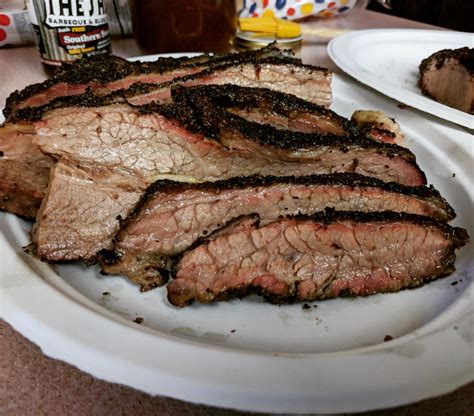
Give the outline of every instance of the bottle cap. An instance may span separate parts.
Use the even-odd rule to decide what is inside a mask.
[[[244,32],[237,29],[234,40],[234,47],[237,49],[255,49],[264,47],[272,43],[276,46],[285,49],[290,49],[297,50],[301,48],[303,36],[301,35],[296,37],[286,38],[278,38],[275,36],[270,34],[266,35],[255,32]]]

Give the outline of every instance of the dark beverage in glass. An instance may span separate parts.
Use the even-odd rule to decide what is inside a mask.
[[[144,53],[187,52],[227,52],[232,48],[231,41],[234,35],[236,27],[236,15],[235,0],[131,0],[131,7],[134,36]]]

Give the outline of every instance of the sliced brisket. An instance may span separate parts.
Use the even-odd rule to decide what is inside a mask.
[[[422,92],[440,102],[449,106],[468,113],[474,114],[474,48],[465,47],[458,49],[447,49],[436,52],[421,62],[419,69],[420,73],[419,84]]]
[[[99,247],[110,248],[113,235],[118,231],[119,219],[127,215],[130,208],[134,206],[140,198],[141,192],[136,189],[135,181],[128,180],[125,176],[116,174],[112,171],[99,166],[86,168],[60,160],[51,170],[51,177],[47,191],[47,203],[43,203],[37,214],[37,220],[33,228],[33,240],[36,244],[37,253],[40,257],[50,260],[63,260],[79,258],[91,259]]]
[[[183,105],[153,105],[134,107],[124,104],[112,104],[100,107],[70,107],[57,109],[47,114],[38,125],[38,135],[34,141],[42,151],[56,158],[62,158],[93,173],[92,167],[111,172],[126,179],[131,192],[144,192],[149,185],[159,179],[168,179],[184,182],[205,182],[250,175],[301,176],[317,173],[353,172],[413,186],[424,184],[425,178],[408,150],[361,137],[331,136],[279,131],[270,126],[247,121],[233,114],[217,128],[222,132],[216,136],[211,130],[209,138],[200,133],[208,128],[198,125],[199,119],[193,108],[187,108]],[[47,221],[39,215],[34,240],[40,257],[51,260],[91,259],[99,250],[111,246],[103,243],[116,229],[118,225],[115,215],[102,211],[104,218],[97,217],[96,220],[113,226],[103,226],[104,239],[98,238],[96,246],[82,244],[71,237],[80,231],[87,234],[87,227],[75,213],[90,211],[88,198],[75,198],[75,204],[68,204],[64,210],[71,210],[69,225],[60,230],[50,214],[56,208],[49,203],[50,191],[44,201],[42,210],[47,213]],[[100,175],[92,179],[99,182],[101,192],[116,192],[116,180],[109,182]],[[44,227],[55,229],[59,240],[47,241],[48,232]],[[67,257],[63,257],[65,244],[69,247]],[[125,215],[133,208],[131,203],[127,208]]]
[[[6,125],[0,128],[0,142],[7,139],[10,147],[13,142],[11,138],[18,135],[15,131],[16,126],[36,122],[53,109],[76,106],[98,106],[118,102],[130,101],[134,103],[147,103],[154,100],[170,100],[170,87],[176,83],[188,83],[192,84],[233,82],[247,85],[270,85],[274,89],[292,92],[305,98],[329,105],[331,99],[330,74],[327,70],[299,64],[297,60],[286,57],[285,53],[270,48],[259,51],[216,57],[212,59],[213,65],[209,64],[207,69],[193,76],[182,77],[158,86],[154,84],[139,84],[126,90],[120,90],[105,96],[101,95],[112,89],[121,88],[112,81],[117,77],[117,82],[130,81],[133,77],[126,77],[128,62],[114,59],[103,67],[104,74],[99,69],[103,58],[73,65],[69,71],[65,71],[61,79],[76,79],[77,83],[69,83],[74,89],[65,91],[63,83],[56,81],[45,81],[52,84],[51,88],[42,85],[31,89],[40,91],[35,95],[26,91],[22,96],[40,100],[41,93],[47,95],[47,104],[39,106],[29,106],[12,111],[12,104],[5,109],[9,120]],[[176,71],[183,70],[183,62],[179,65],[170,57],[170,62],[166,60],[155,63],[142,63],[140,67],[144,77],[148,74],[173,77],[179,75]],[[47,183],[47,170],[43,170],[42,166],[50,162],[50,158],[45,156],[43,160],[37,148],[32,150],[38,157],[31,169],[42,172],[41,183]],[[83,91],[78,89],[80,85],[85,86],[94,69],[97,69],[96,77],[102,79],[103,87],[96,86],[94,90]],[[16,203],[22,211],[28,211],[29,207],[21,208],[24,203],[30,205],[27,199],[22,203],[18,198]],[[117,68],[117,75],[112,75],[110,79],[105,73],[115,73],[111,69],[120,64],[121,69]],[[202,70],[203,66],[194,59],[192,68]],[[20,188],[24,187],[21,174],[17,182]],[[176,70],[166,72],[163,68],[176,67]],[[25,172],[25,183],[27,183],[29,174]],[[289,82],[282,82],[282,77],[287,77]],[[56,95],[51,95],[51,91],[57,91]],[[21,103],[20,99],[16,100],[10,101]],[[23,140],[33,140],[26,136]],[[0,175],[0,181],[6,179]],[[33,206],[38,206],[36,200]],[[78,95],[67,95],[73,93]]]
[[[37,210],[45,194],[48,181],[49,171],[54,162],[53,158],[42,153],[37,146],[32,144],[34,128],[31,124],[10,124],[0,129],[0,209],[31,219],[35,218]]]
[[[214,56],[204,55],[188,58],[163,58],[150,62],[131,62],[115,56],[100,55],[80,60],[65,66],[53,77],[41,83],[31,85],[20,91],[16,91],[7,98],[6,106],[3,112],[7,121],[17,109],[44,105],[58,97],[81,94],[92,88],[97,95],[104,95],[120,89],[126,89],[137,82],[159,84],[180,77],[201,71],[209,67],[244,61],[255,61],[267,57],[274,57],[299,62],[299,60],[294,59],[291,51],[283,51],[277,48],[269,47],[258,50],[240,53]]]
[[[174,305],[183,307],[195,300],[205,303],[253,293],[263,294],[275,303],[332,298],[342,296],[362,296],[385,292],[395,292],[404,288],[417,287],[427,282],[454,272],[455,249],[467,244],[468,236],[464,229],[450,227],[445,223],[413,215],[388,212],[364,214],[335,212],[305,216],[289,217],[261,226],[254,217],[232,225],[184,253],[176,265],[176,277],[168,286],[168,299]]]
[[[326,69],[298,63],[291,59],[286,59],[271,57],[258,60],[250,60],[237,63],[233,62],[208,68],[200,72],[182,77],[159,85],[151,84],[135,84],[126,91],[127,101],[133,104],[140,105],[155,102],[166,102],[171,100],[170,95],[172,87],[178,85],[191,86],[213,84],[211,85],[233,84],[241,86],[266,88],[294,95],[300,98],[326,107],[330,106],[332,97],[331,86],[332,73]]]
[[[427,183],[424,174],[416,164],[416,158],[409,150],[396,145],[382,143],[357,132],[349,126],[341,121],[339,116],[327,110],[318,115],[316,111],[301,111],[302,118],[306,118],[309,113],[316,121],[311,121],[315,133],[304,133],[304,128],[298,131],[284,130],[280,129],[279,122],[273,122],[273,125],[249,120],[231,112],[222,104],[204,94],[195,94],[177,93],[173,98],[176,104],[173,116],[191,131],[202,134],[219,141],[229,149],[249,150],[254,154],[294,162],[312,160],[322,162],[329,170],[317,170],[313,173],[328,173],[344,171],[354,172],[411,186],[421,185]],[[153,111],[154,104],[142,107],[141,112]],[[261,114],[271,114],[272,110],[263,111],[260,107]],[[276,119],[281,120],[284,116],[282,111]],[[296,116],[287,116],[297,120]],[[325,124],[327,128],[320,128]]]
[[[314,175],[303,177],[241,177],[212,183],[196,184],[186,184],[167,181],[159,181],[150,187],[130,216],[121,225],[120,231],[115,237],[114,252],[102,252],[103,270],[111,274],[122,274],[141,285],[142,290],[147,290],[165,282],[168,275],[162,276],[161,269],[169,269],[170,257],[188,249],[196,240],[209,234],[240,216],[256,213],[260,216],[261,226],[276,220],[282,216],[300,214],[311,214],[329,207],[338,210],[372,212],[389,210],[417,214],[447,220],[454,218],[454,211],[435,189],[423,187],[409,187],[349,173]]]
[[[186,91],[181,86],[189,87],[199,85],[203,86],[222,85],[220,92],[233,91],[232,86],[239,87],[246,87],[249,92],[253,87],[258,89],[260,94],[264,94],[265,89],[283,93],[272,96],[267,92],[267,99],[264,107],[268,108],[272,97],[277,100],[286,100],[290,102],[274,107],[291,110],[291,106],[296,106],[300,113],[305,110],[324,117],[323,109],[317,110],[310,103],[328,107],[331,102],[331,73],[326,69],[303,65],[289,58],[267,58],[259,60],[251,59],[228,63],[209,68],[193,75],[176,78],[170,81],[159,84],[147,84],[137,83],[126,89],[119,89],[107,95],[98,95],[95,91],[89,90],[81,94],[56,97],[44,105],[27,107],[18,109],[9,116],[8,121],[18,123],[40,121],[44,115],[55,109],[76,106],[92,107],[106,105],[113,103],[124,102],[136,105],[141,105],[157,102],[171,102],[171,89],[178,91]],[[255,98],[255,94],[247,92],[248,100],[250,106],[250,97]],[[331,117],[339,117],[338,123],[342,123],[342,118],[330,112]],[[198,96],[208,97],[208,94],[202,93]],[[307,105],[303,105],[303,100],[311,102]],[[345,127],[349,126],[349,122],[345,121]],[[287,93],[290,97],[284,98]],[[300,98],[299,103],[295,97]]]
[[[82,164],[98,164],[142,177],[160,179],[172,179],[187,182],[214,181],[231,177],[256,174],[291,175],[299,176],[312,173],[354,172],[411,186],[425,185],[426,180],[423,173],[416,164],[414,155],[407,149],[374,141],[358,135],[310,134],[279,130],[270,126],[248,121],[235,115],[218,111],[214,108],[203,106],[197,111],[180,103],[176,105],[150,105],[134,107],[123,104],[113,104],[100,107],[70,107],[58,109],[47,114],[37,125],[37,136],[34,141],[42,151],[58,158],[64,157]]]
[[[178,103],[183,102],[188,106],[196,103],[200,106],[204,102],[212,102],[212,105],[220,109],[224,109],[247,120],[262,124],[268,124],[279,129],[309,133],[315,133],[327,135],[332,134],[342,136],[348,136],[356,133],[356,128],[350,121],[336,114],[332,111],[318,104],[299,98],[293,94],[279,92],[266,88],[253,88],[232,84],[210,85],[188,86],[176,85],[171,88],[173,101]]]

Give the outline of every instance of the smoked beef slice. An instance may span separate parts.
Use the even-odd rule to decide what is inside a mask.
[[[116,56],[100,55],[79,60],[71,64],[62,66],[53,77],[43,82],[30,85],[20,91],[16,91],[7,98],[6,106],[3,112],[7,121],[19,108],[43,106],[58,97],[82,94],[89,89],[94,91],[99,96],[106,95],[114,91],[121,89],[125,90],[137,82],[159,84],[180,77],[198,72],[210,67],[224,64],[255,61],[267,57],[274,57],[290,60],[298,63],[300,60],[293,58],[293,52],[272,47],[267,47],[259,50],[223,55],[212,56],[207,54],[194,57],[172,58],[160,58],[155,61],[145,62],[136,61],[132,62]]]
[[[37,146],[31,145],[31,135],[35,133],[32,125],[16,125],[10,124],[0,129],[0,209],[30,219],[34,218],[46,191],[50,169],[54,162],[53,158],[42,153]]]
[[[261,294],[275,303],[291,302],[295,300],[309,301],[344,296],[362,296],[420,286],[427,282],[454,272],[455,250],[469,242],[465,229],[451,227],[445,223],[413,215],[388,212],[363,214],[334,212],[304,216],[287,217],[265,225],[258,225],[258,218],[245,219],[224,229],[184,253],[176,265],[175,278],[167,287],[169,301],[176,306],[186,306],[194,300],[205,303],[253,293]]]
[[[121,222],[121,229],[114,238],[114,250],[101,252],[102,269],[109,274],[122,274],[141,285],[142,292],[164,283],[167,279],[172,257],[189,248],[192,244],[238,217],[255,213],[259,215],[261,225],[277,220],[282,216],[300,214],[310,214],[330,208],[338,210],[367,212],[392,211],[424,215],[448,221],[454,217],[454,211],[435,189],[424,187],[408,187],[375,179],[352,173],[327,174],[301,177],[241,177],[211,183],[189,184],[166,181],[158,181],[149,188],[131,215]]]
[[[419,69],[420,72],[419,85],[423,93],[433,98],[439,102],[468,113],[474,114],[474,48],[465,47],[458,49],[447,49],[436,52],[421,62]]]
[[[84,106],[60,108],[46,114],[38,125],[37,136],[34,141],[42,151],[86,172],[91,184],[104,192],[109,186],[109,192],[119,199],[120,192],[143,193],[150,184],[160,179],[169,179],[184,182],[205,182],[250,175],[301,176],[317,173],[352,172],[413,186],[425,184],[425,176],[416,164],[413,154],[406,149],[381,143],[361,136],[310,134],[278,130],[271,126],[248,121],[231,113],[216,113],[211,116],[218,123],[216,127],[200,123],[200,113],[182,103],[167,105],[153,104],[135,107],[125,104],[111,104],[93,108],[93,101]],[[83,222],[73,223],[63,229],[57,226],[57,213],[48,205],[49,191],[37,220],[34,236],[38,255],[48,260],[92,259],[100,249],[110,249],[112,236],[117,232],[119,223],[116,217],[125,218],[134,205],[123,204],[123,211],[101,219],[103,223],[116,225],[103,228],[103,237],[85,242],[78,235],[88,235]],[[76,212],[88,212],[87,199],[78,199],[66,206],[71,210],[69,218],[79,218]],[[50,189],[57,189],[54,170],[50,180]],[[72,175],[69,188],[77,183]],[[83,185],[76,193],[86,192]],[[101,175],[93,173],[100,167]]]
[[[48,94],[48,104],[36,107],[32,106],[9,111],[9,120],[0,130],[0,151],[9,151],[8,168],[18,173],[14,179],[4,175],[0,176],[0,193],[10,200],[14,201],[15,213],[28,217],[34,216],[35,210],[45,193],[48,180],[48,170],[43,167],[52,163],[49,156],[42,157],[42,153],[35,148],[31,131],[34,123],[42,118],[44,114],[55,108],[62,108],[74,106],[96,106],[107,103],[129,101],[135,103],[143,104],[155,101],[170,100],[170,87],[176,83],[184,83],[188,84],[233,82],[252,86],[265,85],[275,89],[300,94],[304,98],[329,105],[331,99],[330,74],[327,70],[299,64],[296,60],[278,56],[276,53],[253,53],[249,52],[228,57],[224,56],[212,59],[220,63],[207,68],[196,74],[182,77],[162,84],[140,84],[125,90],[116,91],[106,96],[97,96],[104,93],[106,87],[110,90],[117,89],[111,85],[105,84],[92,90],[90,85],[87,93],[79,94],[75,88],[71,90],[57,89],[64,94],[69,93],[76,95],[54,98]],[[22,151],[26,148],[35,155],[35,159],[30,158],[32,169],[41,176],[33,192],[30,186],[30,174],[22,165]],[[74,64],[73,68],[82,73],[79,64]],[[165,74],[176,76],[176,70]],[[3,207],[8,210],[13,204],[8,204]],[[5,164],[5,160],[0,159],[0,166]],[[19,145],[19,149],[14,149],[15,143]],[[171,65],[160,65],[166,68]],[[270,59],[267,55],[275,55]],[[47,88],[42,92],[51,91]],[[16,140],[20,135],[22,140]],[[25,198],[18,198],[25,194]],[[54,84],[56,89],[59,84]]]

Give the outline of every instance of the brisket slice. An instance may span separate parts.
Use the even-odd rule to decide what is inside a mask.
[[[97,252],[97,247],[111,248],[111,238],[114,232],[118,232],[118,220],[127,214],[130,207],[134,206],[140,198],[141,192],[135,188],[135,183],[129,181],[126,177],[116,174],[112,171],[98,167],[83,168],[60,159],[51,170],[51,178],[48,185],[47,194],[47,204],[43,203],[37,214],[37,221],[32,230],[39,255],[50,260],[63,260],[74,259],[78,249],[85,259],[92,257],[89,253]],[[51,257],[43,255],[50,252]]]
[[[120,230],[114,239],[114,251],[101,253],[103,271],[112,274],[122,274],[141,285],[143,292],[165,282],[167,275],[162,276],[161,269],[169,269],[170,257],[180,253],[187,249],[197,240],[209,234],[238,217],[255,213],[259,214],[261,226],[276,220],[282,216],[300,214],[310,214],[330,208],[342,211],[361,211],[365,212],[392,211],[424,215],[449,221],[455,215],[453,210],[434,188],[420,187],[407,187],[352,173],[341,173],[328,175],[314,175],[303,177],[243,177],[203,184],[186,184],[167,181],[158,181],[149,188],[130,216],[122,222]]]
[[[315,106],[303,105],[303,100],[328,107],[331,102],[331,74],[328,70],[300,64],[291,59],[275,58],[266,58],[259,61],[253,60],[240,60],[238,64],[234,63],[219,65],[188,76],[180,77],[161,84],[147,84],[137,83],[126,89],[121,89],[106,95],[98,95],[90,89],[81,94],[56,97],[44,105],[36,107],[32,106],[19,109],[9,116],[8,122],[23,123],[40,121],[44,115],[58,108],[81,106],[82,107],[94,107],[126,102],[135,105],[142,105],[157,102],[171,102],[171,89],[183,85],[187,87],[199,85],[211,86],[215,84],[220,85],[227,84],[222,87],[232,92],[232,85],[244,87],[249,91],[253,88],[258,88],[260,95],[267,89],[282,93],[272,97],[277,100],[285,100],[285,94],[289,94],[287,99],[295,103],[274,105],[283,109],[289,106],[296,106],[301,113],[304,109],[324,117],[323,109],[315,110]],[[267,92],[268,98],[260,108],[269,108],[271,95]],[[338,123],[342,123],[342,118],[329,111],[330,117],[339,117]],[[345,120],[345,127],[350,126],[349,122]],[[300,102],[296,103],[296,97],[300,98]],[[248,97],[253,96],[247,92]],[[176,91],[184,91],[183,88]]]
[[[49,171],[54,162],[53,158],[42,153],[37,146],[32,144],[34,128],[31,124],[11,124],[0,128],[0,210],[4,210],[32,220],[44,196],[47,187]]]
[[[290,80],[287,84],[283,82],[276,82],[272,84],[274,89],[286,90],[301,94],[309,99],[320,100],[324,103],[329,104],[331,95],[330,88],[330,75],[327,71],[299,64],[294,60],[287,58],[273,58],[261,67],[259,62],[261,55],[249,54],[239,54],[239,59],[231,59],[224,57],[215,58],[221,65],[216,65],[216,69],[211,68],[194,77],[179,78],[184,82],[198,83],[202,82],[209,83],[216,82],[220,83],[228,81],[259,85],[260,81],[267,84],[284,76],[288,76]],[[9,123],[0,129],[9,134],[15,134],[14,127],[11,123],[26,124],[38,121],[47,113],[56,108],[76,106],[96,106],[125,101],[129,99],[135,102],[140,101],[144,103],[154,99],[165,98],[169,99],[172,81],[161,87],[149,84],[133,87],[126,91],[121,90],[106,96],[99,96],[90,91],[79,95],[55,98],[47,104],[39,107],[28,107],[20,109],[9,115]],[[39,157],[38,162],[39,166],[32,166],[36,170],[41,170],[43,164],[50,162],[49,158],[45,156],[43,160]],[[43,171],[42,182],[47,183],[47,171]],[[25,172],[23,181],[28,182],[29,172]],[[17,182],[21,188],[22,185],[21,174]],[[307,86],[307,91],[300,89],[301,84]],[[41,153],[34,148],[35,153],[41,157]],[[149,93],[154,90],[160,93]],[[2,133],[0,133],[0,140],[2,140]]]
[[[388,212],[366,214],[354,212],[343,213],[335,212],[313,215],[289,217],[264,225],[259,225],[255,218],[248,219],[219,232],[183,254],[176,264],[175,278],[168,286],[168,299],[174,305],[183,307],[195,300],[205,303],[253,293],[262,294],[276,304],[298,300],[307,301],[345,296],[362,296],[420,286],[427,282],[454,272],[455,250],[469,242],[465,229],[449,227],[446,223],[413,215]]]
[[[117,193],[118,176],[124,179],[130,192],[143,193],[150,184],[160,179],[167,179],[184,182],[198,182],[215,181],[240,176],[262,175],[285,176],[304,176],[316,173],[355,172],[389,181],[396,181],[413,186],[424,184],[425,179],[409,151],[362,137],[326,136],[284,132],[240,119],[238,125],[242,130],[231,130],[225,137],[232,136],[232,143],[222,143],[218,136],[209,138],[185,126],[193,127],[188,122],[197,123],[198,119],[192,114],[194,110],[181,105],[153,105],[134,107],[124,104],[113,104],[100,107],[71,107],[57,109],[46,115],[38,125],[38,134],[34,142],[43,152],[90,170],[96,188],[102,192]],[[96,239],[96,244],[78,242],[75,236],[87,233],[87,226],[76,213],[89,211],[91,202],[79,196],[87,192],[86,187],[80,186],[77,190],[78,197],[57,214],[55,205],[50,203],[50,198],[61,198],[60,193],[55,196],[50,189],[42,203],[42,215],[38,215],[33,239],[39,256],[50,261],[85,259],[92,260],[99,250],[110,247],[110,242],[119,225],[116,212],[112,213],[103,210],[96,220],[103,222],[102,237]],[[113,182],[105,175],[95,175],[91,166],[113,174]],[[128,215],[134,204],[128,204],[120,214],[122,218]],[[63,227],[57,225],[68,221],[68,225]],[[57,215],[65,216],[58,222]],[[53,170],[52,181],[57,173]],[[77,185],[72,180],[70,187]]]
[[[175,105],[162,105],[152,104],[134,107],[124,104],[115,104],[99,107],[69,107],[56,110],[46,115],[37,125],[37,135],[34,140],[42,151],[57,158],[63,157],[81,164],[100,165],[135,175],[148,184],[158,179],[171,179],[186,182],[203,182],[257,174],[270,174],[278,176],[300,176],[313,173],[353,172],[411,186],[424,185],[427,179],[416,164],[414,155],[407,149],[375,141],[362,136],[311,134],[279,130],[271,126],[248,121],[232,114],[216,111],[215,107],[205,106],[192,108],[179,103]]]
[[[240,53],[214,56],[205,55],[189,58],[161,58],[152,62],[131,62],[115,56],[100,55],[83,59],[62,67],[55,76],[43,82],[28,86],[22,90],[13,92],[7,99],[4,115],[7,120],[20,108],[45,105],[55,98],[65,96],[81,94],[88,89],[93,89],[97,95],[105,95],[115,90],[126,89],[133,84],[138,82],[159,84],[175,78],[201,71],[206,68],[231,63],[238,63],[242,61],[256,61],[265,57],[285,58],[291,60],[293,55],[291,51],[283,51],[277,48],[267,47],[259,50]],[[300,60],[293,59],[296,63]]]
[[[295,95],[300,98],[326,107],[330,106],[332,97],[331,86],[332,73],[327,69],[298,63],[291,59],[271,57],[258,60],[241,61],[240,63],[230,63],[208,68],[200,72],[182,77],[159,85],[151,84],[136,84],[129,88],[125,93],[129,102],[136,105],[140,105],[152,102],[165,102],[170,101],[170,92],[172,86],[179,85],[189,86],[215,84],[219,85],[226,84],[232,84],[249,87],[260,87]]]
[[[319,115],[314,111],[310,114],[328,126],[328,120],[332,121],[332,128],[314,128],[315,133],[306,133],[301,131],[281,130],[276,122],[272,125],[246,119],[229,111],[224,107],[202,94],[190,95],[180,93],[173,96],[176,104],[173,116],[191,131],[219,141],[229,149],[248,150],[254,154],[293,162],[311,159],[329,165],[342,167],[324,171],[318,170],[312,173],[329,173],[345,171],[354,172],[388,181],[392,181],[407,185],[414,186],[426,184],[426,177],[416,163],[416,159],[413,153],[402,147],[377,141],[358,132],[341,122],[339,116],[326,112]],[[153,111],[154,105],[140,107],[142,112]],[[352,155],[351,167],[347,165],[348,159]],[[313,125],[318,125],[318,122],[311,121]],[[269,112],[260,110],[263,115]],[[354,155],[360,151],[360,157]],[[300,114],[307,115],[307,111]],[[333,129],[338,125],[338,130]]]
[[[253,88],[233,84],[209,85],[190,86],[174,85],[170,91],[174,102],[185,102],[187,106],[194,103],[209,102],[220,109],[225,109],[235,115],[239,116],[248,121],[252,121],[261,124],[268,124],[279,129],[309,133],[343,135],[352,135],[356,133],[356,127],[348,120],[336,114],[332,111],[318,104],[299,98],[295,95],[258,87]]]
[[[447,49],[436,52],[421,62],[419,69],[420,74],[419,83],[421,90],[424,94],[433,98],[439,102],[468,113],[474,114],[474,48],[465,47],[458,49]]]

